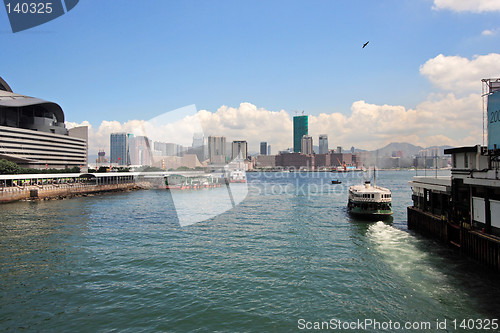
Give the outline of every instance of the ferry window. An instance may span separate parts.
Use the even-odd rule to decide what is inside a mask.
[[[371,194],[371,198],[374,198],[374,194]]]
[[[465,155],[464,153],[464,167],[467,168],[469,167],[469,164],[467,152]]]
[[[456,156],[454,155],[452,155],[452,162],[453,168],[456,168]]]

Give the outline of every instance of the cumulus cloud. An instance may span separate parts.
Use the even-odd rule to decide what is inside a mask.
[[[492,53],[487,55],[475,56],[471,60],[467,58],[458,56],[445,56],[441,54],[429,60],[424,64],[420,66],[420,73],[426,77],[437,87],[446,91],[451,91],[459,93],[478,91],[481,89],[481,79],[495,77],[500,77],[500,54],[496,53]]]
[[[349,114],[337,112],[325,113],[309,116],[309,134],[313,136],[315,146],[320,134],[328,134],[330,147],[342,146],[348,149],[351,145],[363,149],[375,149],[391,142],[409,142],[421,146],[444,145],[473,145],[482,142],[482,102],[480,94],[482,78],[500,77],[500,54],[492,54],[476,56],[471,59],[458,56],[445,56],[441,54],[420,65],[420,72],[442,91],[431,94],[414,108],[391,104],[377,105],[362,100],[353,102]],[[99,149],[104,149],[109,155],[109,138],[111,133],[124,132],[147,136],[154,141],[171,142],[190,146],[194,134],[202,132],[206,135],[226,136],[228,142],[235,140],[246,140],[249,145],[249,151],[258,151],[260,142],[265,141],[272,145],[274,152],[293,146],[293,116],[284,110],[268,110],[246,102],[236,106],[222,106],[214,112],[207,110],[197,111],[194,105],[163,114],[150,120],[133,120],[123,123],[116,121],[103,121],[97,128],[85,121],[81,124],[67,123],[68,128],[83,125],[89,126],[89,154],[96,154]]]
[[[434,0],[433,9],[438,10],[442,9],[454,11],[459,12],[471,12],[478,13],[492,11],[500,11],[500,2],[497,0]]]
[[[454,145],[470,145],[479,143],[481,139],[481,99],[479,93],[459,98],[452,93],[432,95],[412,110],[399,105],[381,105],[371,104],[364,101],[357,101],[352,104],[350,116],[336,112],[309,116],[309,131],[316,145],[319,134],[328,134],[330,147],[343,146],[348,148],[352,145],[365,149],[375,149],[391,142],[408,142],[424,146],[447,144]],[[187,116],[172,123],[158,123],[158,121],[143,121],[135,120],[124,123],[113,121],[103,121],[98,128],[89,127],[89,151],[93,155],[100,147],[109,152],[109,135],[114,132],[126,132],[138,135],[147,135],[151,140],[178,143],[189,146],[194,133],[200,132],[200,125],[205,136],[211,135],[226,136],[228,142],[235,140],[247,140],[250,151],[258,151],[260,141],[266,141],[274,147],[274,152],[292,146],[292,137],[293,129],[292,116],[284,110],[272,111],[260,108],[250,103],[242,103],[237,107],[222,106],[215,112],[202,110],[193,115]],[[168,140],[164,135],[169,133]],[[175,127],[178,134],[174,134]],[[469,134],[466,138],[463,133]]]
[[[426,100],[413,109],[408,109],[403,106],[369,104],[364,101],[354,102],[351,107],[351,115],[348,117],[339,113],[325,114],[310,117],[310,132],[316,136],[321,133],[329,134],[329,143],[335,146],[342,145],[347,147],[353,145],[358,148],[375,149],[391,142],[408,142],[419,145],[425,146],[447,144],[477,144],[482,137],[476,135],[464,141],[463,133],[468,133],[482,127],[481,100],[479,94],[474,94],[458,99],[454,94],[450,93],[445,95],[441,94],[432,95]]]

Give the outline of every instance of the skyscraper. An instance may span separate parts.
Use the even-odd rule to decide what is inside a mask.
[[[223,137],[213,136],[209,136],[208,139],[208,156],[210,160],[210,163],[215,164],[221,164],[225,163],[226,147],[226,138],[222,136]]]
[[[304,115],[302,116],[295,116],[293,119],[293,140],[294,145],[293,148],[295,153],[297,153],[301,152],[301,142],[302,138],[304,135],[308,135],[308,116]]]
[[[202,133],[196,133],[193,135],[193,139],[192,148],[202,147],[204,144],[204,134]]]
[[[239,155],[241,152],[241,157],[242,159],[246,159],[248,157],[247,148],[247,142],[245,141],[233,141],[232,146],[232,160],[236,159]]]
[[[110,136],[110,163],[116,163],[119,165],[130,165],[130,159],[129,140],[134,134],[120,133],[112,133]]]
[[[304,135],[302,138],[301,143],[301,153],[309,155],[314,153],[313,150],[313,139],[312,137],[308,135]]]
[[[261,142],[260,145],[260,155],[267,155],[267,151],[268,147],[267,146],[267,142]]]
[[[328,154],[328,137],[326,134],[323,134],[319,135],[319,154]]]

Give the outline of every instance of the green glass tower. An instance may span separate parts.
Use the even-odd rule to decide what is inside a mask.
[[[301,152],[301,140],[304,135],[308,135],[308,116],[304,115],[305,116],[295,116],[293,119],[293,144],[294,142],[293,149],[294,153],[298,153]]]

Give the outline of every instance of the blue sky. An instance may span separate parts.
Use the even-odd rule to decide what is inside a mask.
[[[440,54],[467,58],[499,52],[500,38],[500,11],[494,9],[481,12],[434,9],[434,1],[427,0],[359,1],[177,1],[151,0],[139,1],[82,0],[74,9],[61,17],[41,26],[15,34],[11,32],[5,10],[0,10],[0,34],[3,46],[0,55],[1,75],[16,92],[57,102],[62,106],[69,121],[77,122],[88,121],[95,127],[105,120],[116,120],[123,123],[135,119],[148,119],[166,111],[192,104],[214,113],[223,105],[236,108],[244,101],[268,110],[305,111],[311,115],[338,113],[349,116],[354,102],[361,100],[374,105],[400,105],[406,108],[415,108],[432,93],[442,91],[418,71],[421,65]],[[369,39],[369,44],[364,50],[360,46]],[[476,93],[480,93],[481,85],[478,81]],[[481,34],[488,29],[492,34]]]

